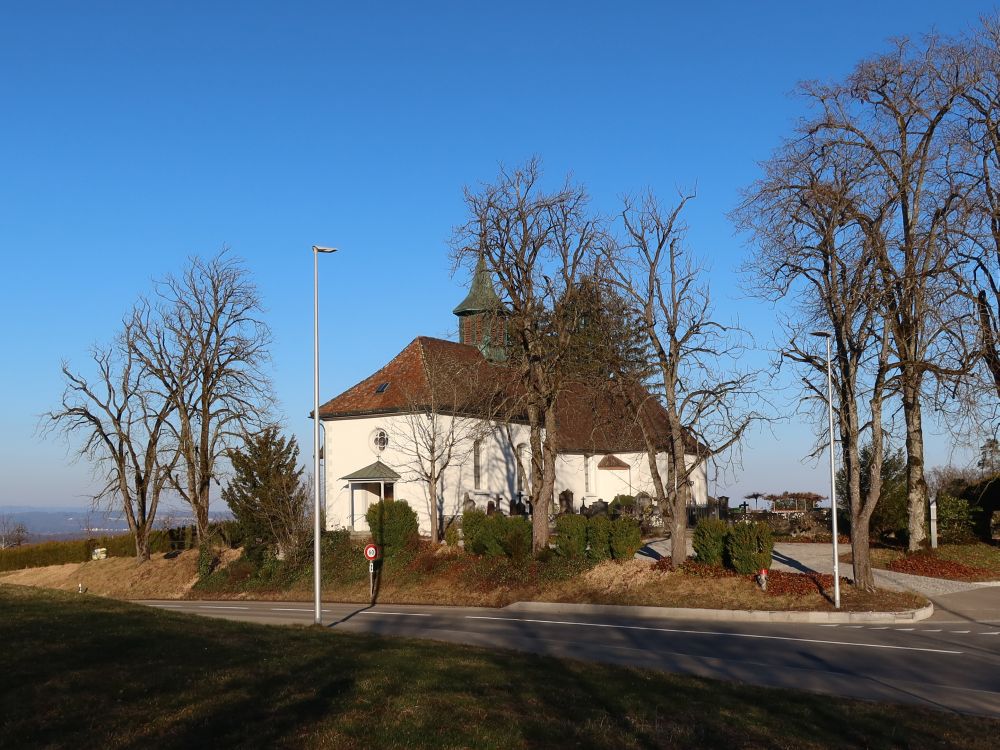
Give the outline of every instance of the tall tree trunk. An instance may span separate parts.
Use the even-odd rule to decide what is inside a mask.
[[[903,408],[906,431],[905,443],[907,455],[906,473],[907,477],[908,548],[911,552],[920,549],[925,538],[925,506],[927,499],[927,488],[924,472],[924,452],[920,395],[920,377],[918,373],[904,372],[902,392]]]
[[[549,517],[555,487],[556,441],[555,403],[546,404],[544,417],[545,421],[545,436],[542,446],[543,463],[541,475],[541,485],[537,494],[533,510],[532,544],[534,553],[537,554],[548,547],[549,535]]]
[[[211,536],[209,526],[209,511],[207,502],[200,502],[192,506],[195,511],[197,542],[199,547],[208,543]]]
[[[428,495],[430,502],[430,535],[432,543],[437,544],[440,540],[437,488],[438,480],[436,462],[432,457],[430,464],[430,470],[427,477],[428,487]]]
[[[150,529],[148,524],[144,524],[135,530],[136,552],[136,557],[139,562],[146,562],[150,560]]]
[[[996,321],[992,309],[987,300],[986,292],[981,290],[977,296],[976,305],[983,351],[982,356],[992,377],[997,395],[1000,398],[1000,353],[995,334]]]
[[[674,566],[680,566],[687,558],[687,510],[690,493],[690,487],[687,474],[683,429],[674,407],[674,400],[668,395],[668,422],[670,431],[671,463],[672,479],[676,488],[672,498],[671,541],[671,560]]]

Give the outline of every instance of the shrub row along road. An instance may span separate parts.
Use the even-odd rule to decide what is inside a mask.
[[[846,625],[727,623],[692,620],[670,620],[613,616],[552,615],[504,609],[434,607],[428,606],[324,604],[324,623],[337,630],[423,638],[667,671],[768,686],[807,690],[870,700],[915,703],[942,709],[1000,717],[1000,627],[955,619],[942,612],[930,620],[907,625]],[[311,624],[313,611],[311,603],[230,601],[144,601],[146,605],[188,613],[273,624]]]

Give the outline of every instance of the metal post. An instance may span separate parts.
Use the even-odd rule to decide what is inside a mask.
[[[830,487],[832,526],[833,572],[834,578],[834,598],[835,608],[840,609],[839,558],[837,507],[835,484],[835,445],[832,398],[832,376],[831,337],[828,333],[826,337],[827,357],[828,392],[828,411],[830,448]]]
[[[314,464],[313,468],[314,502],[314,623],[322,625],[321,598],[321,574],[320,553],[321,519],[320,466],[319,448],[320,430],[319,405],[319,318],[318,254],[336,252],[335,248],[320,247],[313,245],[314,265],[314,377],[313,444]]]

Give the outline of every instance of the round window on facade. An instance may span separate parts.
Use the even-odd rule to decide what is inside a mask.
[[[382,428],[378,428],[373,431],[371,438],[372,447],[376,453],[382,453],[388,445],[389,441],[389,437],[386,431]]]

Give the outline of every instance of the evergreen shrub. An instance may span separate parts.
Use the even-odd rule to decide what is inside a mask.
[[[497,513],[490,516],[479,510],[470,510],[463,513],[463,537],[466,551],[479,555],[490,557],[505,557],[515,559],[524,559],[530,556],[532,540],[531,524],[524,517],[510,517]]]
[[[410,540],[418,535],[418,523],[416,514],[405,500],[384,499],[370,505],[366,513],[366,518],[373,538],[376,544],[382,547],[383,555],[388,557],[405,547]]]
[[[611,558],[611,544],[612,522],[606,515],[597,515],[588,519],[587,527],[588,557],[594,561],[601,561]]]
[[[555,549],[560,556],[568,558],[582,558],[586,556],[587,546],[587,520],[584,516],[573,514],[564,514],[556,517],[556,524]]]
[[[774,545],[772,532],[767,524],[759,522],[737,523],[730,529],[726,539],[726,561],[728,566],[738,573],[749,575],[770,567],[772,550]]]
[[[937,495],[937,510],[938,532],[941,541],[945,543],[966,543],[975,540],[974,528],[975,514],[983,512],[980,508],[971,506],[968,500],[942,492]]]
[[[700,563],[708,565],[719,566],[723,565],[725,556],[726,540],[729,528],[725,522],[714,518],[702,518],[697,524],[693,534],[693,546],[696,560]]]
[[[628,560],[633,558],[642,545],[640,525],[635,519],[624,517],[613,520],[610,541],[612,557],[617,560]]]

